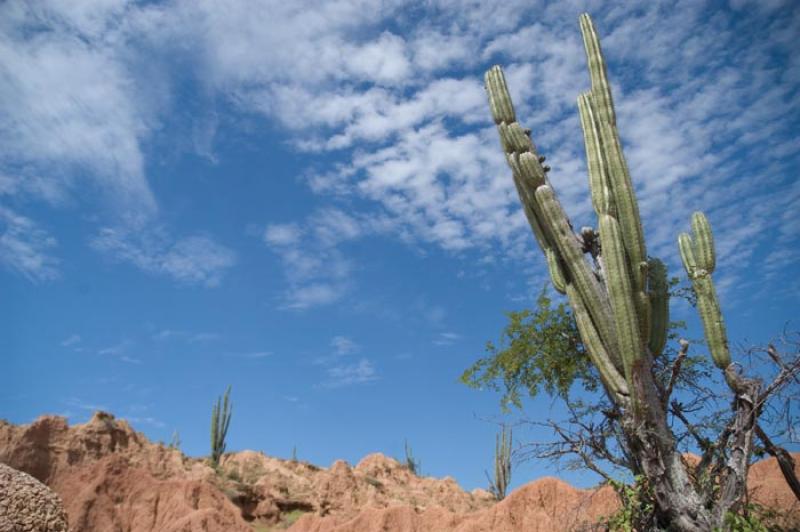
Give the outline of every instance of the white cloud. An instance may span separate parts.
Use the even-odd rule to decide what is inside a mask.
[[[77,334],[73,334],[61,341],[60,345],[64,347],[68,347],[73,346],[81,342],[81,336]]]
[[[358,351],[360,347],[358,344],[351,339],[345,336],[336,336],[331,340],[330,344],[334,351],[334,355],[341,356],[351,354]]]
[[[70,2],[4,3],[0,9],[0,108],[0,194],[31,194],[51,202],[61,202],[83,174],[116,199],[156,208],[144,172],[142,142],[150,136],[169,100],[167,72],[143,77],[141,64],[158,62],[154,55],[181,56],[208,93],[281,124],[290,133],[292,145],[307,152],[309,186],[332,203],[357,199],[360,209],[318,231],[309,221],[270,226],[263,236],[285,265],[289,287],[283,297],[284,307],[300,309],[336,302],[350,290],[355,263],[342,252],[344,242],[379,234],[460,254],[469,251],[525,262],[536,255],[490,121],[479,73],[492,62],[503,63],[521,122],[530,127],[553,169],[551,179],[577,226],[592,222],[575,97],[589,86],[577,21],[580,6],[572,2],[434,0],[408,14],[409,2],[360,0],[285,2],[276,0],[219,2],[175,0],[154,4],[102,1],[74,7]],[[598,1],[591,6],[609,64],[624,144],[640,200],[650,251],[675,258],[675,237],[695,208],[706,208],[718,237],[721,265],[735,275],[763,263],[752,261],[759,247],[769,257],[762,278],[771,280],[789,259],[778,247],[796,247],[797,235],[782,229],[800,146],[795,124],[800,110],[800,60],[794,50],[800,17],[796,6],[763,1],[745,20],[724,9],[709,15],[707,4],[653,2],[619,5]],[[99,238],[120,257],[144,269],[191,282],[214,284],[233,259],[201,240],[184,239],[151,246],[104,234]],[[41,262],[47,234],[28,246],[28,266],[12,267],[36,279],[53,275],[54,265]],[[328,151],[341,162],[328,171],[315,171],[315,154]],[[210,152],[215,123],[201,125],[197,151]],[[198,254],[219,259],[209,272],[188,256]],[[748,9],[752,2],[735,0],[733,9]],[[761,236],[773,232],[782,235],[776,244]]]
[[[289,286],[282,296],[281,306],[287,309],[302,310],[334,303],[347,293],[351,284],[351,276],[354,266],[341,250],[340,245],[369,234],[373,234],[381,228],[379,221],[357,218],[338,209],[328,209],[313,212],[303,224],[269,224],[264,233],[265,241],[272,251],[278,255],[282,261]]]
[[[302,235],[301,231],[298,225],[294,223],[287,224],[272,224],[268,225],[264,233],[264,239],[267,244],[273,246],[287,246],[295,244],[299,241]]]
[[[148,273],[169,276],[180,282],[191,284],[200,284],[211,287],[218,285],[226,271],[236,264],[236,255],[232,250],[217,243],[207,236],[197,235],[174,240],[162,229],[144,230],[133,232],[123,228],[105,228],[90,242],[93,248],[108,255],[112,260],[129,263]]]
[[[272,351],[252,351],[250,352],[245,352],[227,353],[226,356],[237,358],[250,359],[254,360],[258,359],[262,359],[273,355]]]
[[[439,346],[448,346],[452,345],[461,338],[461,335],[453,332],[442,332],[433,340],[433,344]]]
[[[6,2],[0,6],[0,150],[0,165],[25,168],[33,176],[22,175],[21,179],[41,179],[44,175],[50,183],[39,191],[68,188],[75,177],[86,175],[119,206],[153,210],[155,204],[144,174],[144,158],[140,144],[153,127],[151,93],[145,80],[137,78],[126,63],[126,50],[120,47],[118,23],[125,10],[125,2],[96,3],[83,9],[66,2],[41,2],[34,5]]]
[[[161,341],[173,339],[180,339],[190,343],[197,343],[206,342],[219,339],[220,335],[216,333],[204,332],[193,332],[181,330],[163,329],[152,336],[153,340]]]
[[[311,284],[301,285],[292,287],[286,294],[284,308],[294,310],[305,310],[314,307],[327,305],[335,302],[343,296],[346,290],[346,285],[320,282],[312,282]]]
[[[127,351],[130,346],[130,341],[125,340],[116,344],[103,348],[99,349],[97,353],[102,356],[120,356]]]
[[[327,373],[328,379],[324,384],[325,387],[336,388],[351,385],[367,383],[377,380],[379,376],[372,362],[366,358],[362,358],[357,362],[337,365],[328,368]]]
[[[0,263],[8,269],[23,276],[32,282],[49,281],[59,277],[58,259],[48,253],[57,245],[56,239],[30,219],[0,205]]]

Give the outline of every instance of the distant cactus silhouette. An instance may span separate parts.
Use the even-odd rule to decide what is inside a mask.
[[[421,462],[414,458],[412,450],[408,443],[407,439],[404,446],[405,454],[405,465],[408,470],[412,473],[416,475],[421,475]]]
[[[212,465],[217,466],[221,457],[225,451],[226,447],[226,438],[231,418],[232,410],[232,406],[229,399],[231,388],[229,384],[223,397],[219,397],[212,409],[211,424],[211,455],[210,457]]]
[[[489,489],[498,501],[504,499],[507,493],[507,489],[510,483],[512,463],[511,459],[512,439],[512,431],[504,425],[501,432],[496,435],[496,446],[494,458],[494,478],[489,477]]]

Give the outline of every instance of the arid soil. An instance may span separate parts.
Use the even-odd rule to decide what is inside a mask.
[[[341,460],[326,469],[304,462],[273,458],[251,450],[224,455],[219,468],[211,468],[205,460],[186,457],[178,450],[152,443],[122,420],[98,411],[88,423],[71,426],[62,417],[44,416],[29,425],[16,426],[0,420],[0,462],[31,475],[53,489],[62,498],[72,531],[191,532],[235,532],[239,531],[346,532],[411,531],[476,532],[586,530],[594,527],[600,518],[614,512],[619,504],[612,489],[579,490],[555,478],[542,478],[519,488],[498,504],[484,489],[465,493],[452,478],[417,477],[397,461],[380,454],[369,455],[354,467]],[[753,465],[749,482],[753,501],[800,515],[800,508],[784,482],[773,459]]]

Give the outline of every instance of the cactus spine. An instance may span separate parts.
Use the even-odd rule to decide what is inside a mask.
[[[697,306],[703,325],[705,338],[713,360],[720,369],[726,369],[731,363],[730,351],[728,345],[726,330],[713,281],[711,275],[715,267],[715,254],[713,244],[713,235],[708,221],[703,213],[695,212],[692,217],[692,225],[694,238],[686,233],[680,234],[678,241],[684,266],[691,281],[697,298]]]
[[[211,459],[212,465],[217,466],[222,455],[225,451],[226,445],[225,441],[230,423],[232,411],[232,405],[229,400],[231,386],[229,385],[225,391],[224,398],[218,397],[217,401],[212,408],[211,425]]]

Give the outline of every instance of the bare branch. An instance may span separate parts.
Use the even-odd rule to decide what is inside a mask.
[[[679,341],[680,347],[679,353],[673,363],[672,368],[671,376],[665,391],[664,390],[663,402],[666,406],[668,402],[680,372],[681,366],[688,353],[689,343],[686,339],[681,338]]]
[[[709,439],[704,437],[698,432],[696,428],[686,417],[683,412],[683,408],[680,402],[673,400],[670,405],[670,412],[682,422],[686,427],[688,432],[695,440],[700,448],[704,451],[712,447],[713,445]]]
[[[755,407],[760,408],[766,401],[770,395],[774,393],[783,386],[790,380],[797,380],[797,376],[800,371],[800,356],[797,356],[790,364],[786,365],[782,361],[778,362],[782,369],[772,382],[765,389],[759,396]]]

